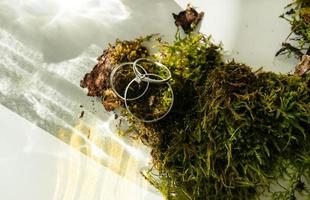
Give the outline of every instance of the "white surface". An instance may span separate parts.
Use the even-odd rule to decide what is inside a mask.
[[[41,129],[0,105],[0,199],[5,200],[98,200],[143,200],[141,199],[154,200],[161,199],[159,195],[152,193],[140,188],[135,184],[121,177],[99,164],[75,150]]]
[[[141,180],[146,182],[139,172],[145,166],[149,156],[147,152],[135,148],[127,141],[111,132],[108,122],[110,115],[102,110],[102,105],[98,102],[92,103],[91,100],[79,86],[79,82],[85,73],[91,70],[96,62],[96,58],[110,42],[114,42],[116,38],[131,39],[143,35],[160,32],[171,39],[176,31],[170,12],[177,12],[181,8],[173,1],[159,0],[155,1],[133,0],[43,0],[0,0],[0,103],[53,135],[57,135],[62,128],[72,134],[79,122],[78,118],[82,110],[86,110],[83,122],[86,127],[96,127],[98,133],[95,138],[103,142],[98,144],[82,136],[77,139],[98,148],[90,149],[98,155],[102,164],[111,168],[119,174],[126,175],[126,179],[119,178],[98,164],[88,164],[89,160],[75,152],[78,156],[77,161],[71,152],[70,148],[40,129],[21,126],[25,121],[20,117],[10,118],[10,111],[1,108],[0,132],[1,152],[0,184],[0,199],[97,199],[155,199],[159,198],[138,188],[145,188]],[[129,172],[136,176],[135,180],[123,170],[123,164],[133,166]],[[102,159],[100,155],[118,156],[108,160]],[[137,186],[127,181],[133,179]],[[159,20],[161,23],[150,24]],[[82,144],[80,150],[84,148]],[[84,107],[80,108],[81,103]]]
[[[265,70],[285,73],[290,72],[297,61],[293,59],[288,59],[284,57],[275,57],[276,52],[281,48],[281,44],[290,32],[290,25],[285,20],[278,18],[284,11],[284,7],[290,3],[290,0],[204,0],[176,0],[182,7],[186,6],[188,2],[197,8],[197,10],[206,12],[201,28],[201,32],[208,34],[211,34],[216,42],[223,42],[224,48],[231,57],[238,61],[243,62],[255,68],[263,67]]]

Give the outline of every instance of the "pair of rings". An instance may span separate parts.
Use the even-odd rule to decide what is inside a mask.
[[[123,63],[115,67],[112,71],[110,75],[110,81],[111,87],[115,94],[124,101],[125,106],[127,110],[132,116],[141,121],[149,123],[158,121],[165,117],[171,110],[173,105],[174,99],[174,94],[171,86],[168,81],[171,79],[171,72],[166,66],[159,62],[146,58],[140,58],[133,62],[129,62]],[[147,119],[136,115],[132,112],[128,103],[130,101],[134,101],[139,99],[145,95],[149,89],[150,84],[164,84],[167,86],[171,96],[171,102],[165,113],[160,116],[156,118]],[[132,67],[132,69],[134,74],[134,78],[129,82],[124,91],[122,95],[116,88],[114,79],[116,75],[121,69],[126,67]],[[133,97],[129,97],[128,93],[132,88],[133,84],[138,84],[139,88],[143,83],[145,86],[141,93]],[[143,64],[156,66],[156,69],[153,69],[152,73],[148,73]]]

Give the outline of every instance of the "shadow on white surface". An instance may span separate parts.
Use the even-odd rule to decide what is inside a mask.
[[[179,11],[180,7],[173,1],[159,0],[154,1],[136,0],[46,0],[29,0],[25,1],[15,0],[0,0],[0,21],[1,27],[13,34],[20,41],[30,47],[42,52],[46,62],[60,62],[78,56],[93,43],[104,48],[109,42],[114,42],[116,38],[127,39],[131,39],[145,34],[160,33],[171,39],[176,29],[173,24],[171,13]]]

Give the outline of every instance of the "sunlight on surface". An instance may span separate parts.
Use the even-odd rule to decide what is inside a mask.
[[[115,134],[108,127],[108,123],[97,129],[90,128],[81,121],[76,126],[72,132],[60,130],[57,137],[96,162],[106,167],[122,177],[136,184],[140,187],[149,190],[150,186],[140,174],[140,171],[147,166],[148,158],[140,154],[138,148],[139,142],[134,142],[129,146],[125,145],[120,139],[116,140],[117,136],[113,137],[111,136]],[[57,182],[63,182],[63,174],[69,174],[66,186],[65,188],[60,188],[56,185],[55,199],[59,198],[59,196],[64,195],[65,199],[70,199],[74,198],[74,194],[80,197],[78,198],[83,200],[83,196],[88,199],[92,197],[97,191],[98,186],[107,185],[112,188],[117,188],[119,183],[115,180],[111,180],[112,177],[106,176],[103,181],[97,178],[103,172],[100,170],[87,170],[93,172],[82,175],[81,166],[80,160],[75,158],[70,158],[70,163],[69,168],[64,168],[64,162],[60,159],[57,168],[58,171],[57,176]],[[82,179],[82,186],[75,184]],[[103,133],[104,130],[109,132]],[[89,164],[86,163],[88,169]],[[127,194],[124,190],[123,194]],[[87,195],[84,196],[86,191]]]
[[[85,1],[86,0],[68,0],[62,1],[64,0],[56,0],[57,3],[61,5],[61,10],[64,12],[74,12],[79,10],[83,7],[83,3],[85,2],[89,2],[89,0]]]
[[[99,130],[107,133],[113,140],[119,144],[132,156],[136,159],[139,160],[145,160],[145,155],[142,154],[142,152],[136,149],[136,146],[132,146],[131,144],[128,144],[125,142],[118,136],[110,130],[109,124],[114,120],[114,116],[112,116],[108,121],[104,123],[98,122],[98,128]]]
[[[82,19],[89,19],[97,21],[102,24],[107,25],[127,18],[130,14],[126,8],[123,4],[121,0],[46,0],[43,2],[40,0],[12,0],[14,1],[4,4],[14,10],[17,15],[16,22],[23,23],[28,20],[36,16],[40,15],[42,20],[46,22],[45,26],[46,25],[52,25],[59,24],[68,23],[68,21],[77,22]]]

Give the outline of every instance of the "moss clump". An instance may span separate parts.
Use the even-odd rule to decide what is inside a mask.
[[[172,200],[239,199],[256,199],[265,192],[270,191],[272,199],[293,199],[302,194],[309,198],[310,165],[310,74],[303,74],[302,76],[277,74],[260,70],[254,71],[248,66],[233,61],[223,62],[221,47],[212,43],[209,38],[201,34],[191,33],[183,38],[177,36],[173,44],[158,42],[159,53],[148,56],[160,62],[171,70],[172,76],[171,84],[175,95],[175,103],[170,113],[163,119],[155,123],[144,123],[134,118],[125,111],[123,113],[131,124],[131,133],[151,149],[153,167],[143,174],[152,184],[162,192],[166,199]],[[157,107],[158,111],[167,107],[167,94],[159,90],[163,107]],[[277,185],[278,179],[283,179],[288,183],[279,190],[272,190],[271,185]],[[110,89],[108,84],[102,86],[101,94]],[[123,62],[124,60],[116,58],[115,63]],[[142,109],[140,115],[149,115]],[[120,86],[126,83],[119,81]],[[140,107],[142,102],[135,106]]]
[[[270,189],[271,183],[280,178],[290,175],[288,190],[273,192],[273,199],[280,199],[284,196],[294,196],[296,192],[292,185],[299,180],[310,178],[309,169],[310,123],[309,84],[310,76],[281,75],[259,71],[253,72],[250,67],[234,62],[222,63],[220,48],[201,35],[192,34],[182,39],[178,38],[173,45],[163,45],[161,52],[157,57],[173,71],[173,88],[178,95],[176,104],[168,117],[155,124],[146,124],[135,121],[131,121],[136,130],[136,134],[144,143],[152,148],[154,170],[144,174],[168,199],[247,199],[256,198],[264,192]]]

